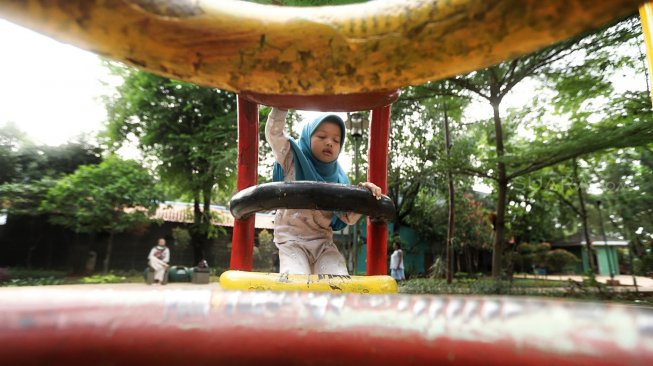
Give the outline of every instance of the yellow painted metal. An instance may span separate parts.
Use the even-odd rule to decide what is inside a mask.
[[[653,3],[647,3],[642,5],[639,10],[641,21],[646,47],[648,64],[649,86],[653,86],[653,41],[651,33],[653,26]],[[652,104],[653,102],[653,91],[651,94]]]
[[[296,291],[327,292],[336,293],[361,293],[378,294],[397,293],[397,283],[391,276],[351,276],[329,275],[293,275],[274,273],[265,273],[238,271],[229,270],[220,275],[220,286],[225,290]]]
[[[644,0],[387,0],[340,6],[299,8],[284,7],[229,0],[0,0],[0,16],[58,39],[161,75],[237,92],[250,91],[268,94],[305,95],[338,94],[390,90],[444,78],[485,67],[531,52],[635,13]]]

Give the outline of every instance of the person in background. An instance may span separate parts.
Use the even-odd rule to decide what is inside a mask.
[[[393,241],[393,248],[394,250],[391,257],[390,263],[391,275],[394,279],[398,281],[405,280],[404,269],[404,255],[399,243]]]
[[[170,257],[170,252],[166,244],[166,239],[160,238],[157,245],[152,248],[148,256],[148,266],[154,270],[154,283],[165,284],[164,276],[169,265]]]

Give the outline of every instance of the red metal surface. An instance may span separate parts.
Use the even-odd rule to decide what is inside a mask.
[[[333,112],[346,112],[364,110],[369,110],[390,105],[400,96],[400,90],[391,90],[366,93],[360,93],[337,95],[310,95],[306,96],[294,95],[271,95],[245,91],[240,93],[241,96],[253,102],[260,104],[279,107],[287,109],[291,108],[303,110],[307,110]]]
[[[259,136],[258,105],[238,95],[238,148],[237,171],[237,190],[239,191],[257,184],[258,174],[258,154]],[[232,249],[231,254],[230,269],[251,271],[253,263],[253,252],[255,228],[255,214],[245,220],[235,220],[232,241]]]
[[[653,310],[645,308],[522,298],[495,298],[386,295],[343,295],[308,293],[232,292],[203,290],[133,291],[6,289],[0,292],[0,359],[4,365],[46,364],[159,365],[251,364],[280,365],[429,365],[440,364],[463,365],[653,365]]]
[[[389,125],[391,107],[389,105],[372,110],[372,120],[370,126],[369,146],[368,159],[369,164],[368,175],[368,180],[381,188],[385,195],[387,192],[387,170]],[[367,258],[366,269],[367,275],[385,275],[388,273],[387,264],[387,225],[374,223],[368,218],[367,221]]]

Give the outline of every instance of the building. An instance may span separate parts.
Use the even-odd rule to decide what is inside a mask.
[[[607,235],[605,240],[601,237],[590,233],[590,237],[594,251],[595,262],[598,266],[598,274],[603,275],[617,275],[622,273],[620,261],[620,256],[619,249],[628,251],[628,241],[613,235]],[[589,260],[586,241],[584,235],[580,232],[561,240],[551,244],[552,249],[565,249],[582,259],[577,269],[577,273],[585,273],[590,270]]]

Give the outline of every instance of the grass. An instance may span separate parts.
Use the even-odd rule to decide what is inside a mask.
[[[625,292],[616,290],[598,282],[592,277],[586,278],[583,283],[538,279],[530,279],[496,280],[486,277],[477,279],[455,279],[451,284],[447,284],[445,279],[412,279],[399,284],[399,292],[407,294],[471,295],[498,295],[521,296],[534,296],[569,299],[624,303],[641,306],[653,306],[653,299],[649,293],[636,293],[632,291]]]
[[[96,274],[89,276],[70,276],[66,271],[30,269],[17,267],[8,269],[4,269],[7,277],[3,280],[3,273],[0,273],[0,287],[39,286],[61,285],[74,284],[99,284],[122,283],[144,283],[143,272],[134,270],[130,271],[113,271],[106,275]],[[220,272],[212,271],[211,282],[218,282]]]
[[[488,277],[466,278],[458,276],[451,284],[447,284],[445,279],[433,279],[427,278],[413,279],[400,283],[399,292],[405,294],[480,295],[539,296],[607,302],[616,302],[642,306],[653,306],[653,293],[620,292],[598,282],[591,276],[587,276],[582,284],[556,280],[515,278],[511,281],[498,281]],[[104,275],[80,276],[69,276],[63,271],[41,270],[29,270],[25,268],[10,268],[9,273],[9,278],[2,281],[2,273],[0,273],[0,287],[35,286],[43,286],[73,284],[144,283],[143,271],[117,271]],[[222,270],[212,269],[211,282],[218,282],[218,278]]]

